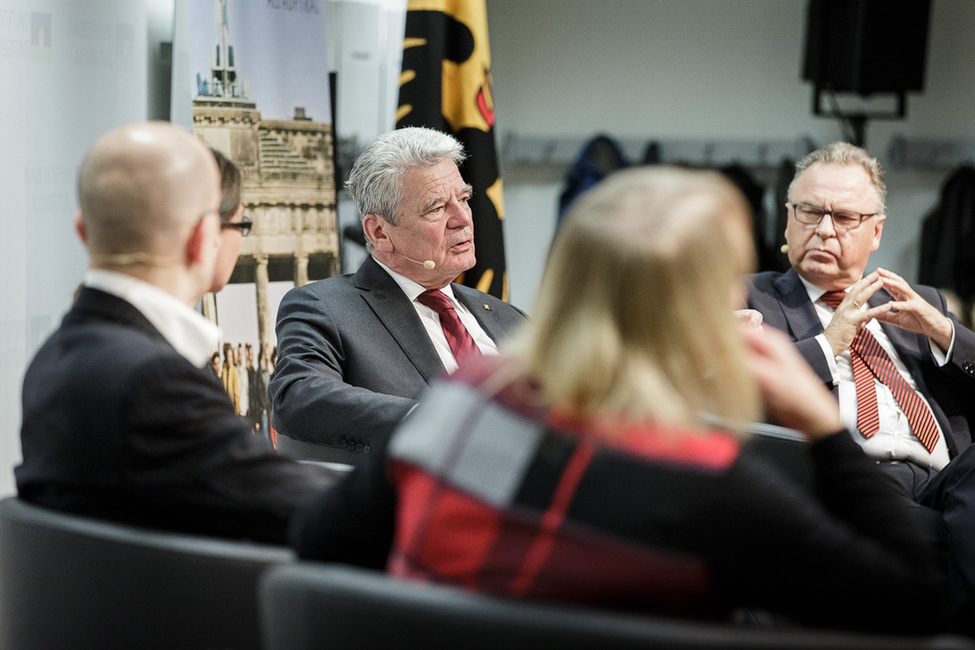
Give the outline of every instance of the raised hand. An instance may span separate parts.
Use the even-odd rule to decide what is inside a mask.
[[[891,309],[890,303],[870,308],[867,303],[877,290],[884,286],[884,282],[877,270],[862,278],[850,288],[846,297],[835,310],[834,316],[824,332],[825,337],[831,346],[834,356],[838,355],[849,348],[853,340],[865,324],[874,318],[882,321],[880,317]]]
[[[909,331],[926,335],[946,352],[949,348],[953,333],[953,327],[949,319],[936,308],[918,295],[902,277],[886,269],[878,269],[875,273],[879,275],[884,288],[895,299],[889,304],[889,310],[875,316],[879,320]]]

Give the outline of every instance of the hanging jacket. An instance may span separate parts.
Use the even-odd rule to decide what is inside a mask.
[[[595,137],[586,144],[570,169],[559,203],[558,223],[560,224],[569,208],[575,199],[589,189],[596,185],[612,172],[627,166],[628,163],[618,143],[607,136],[602,134]]]
[[[942,186],[939,204],[923,219],[918,277],[920,283],[954,291],[963,300],[968,301],[975,297],[975,166],[963,165],[955,170],[947,179]]]

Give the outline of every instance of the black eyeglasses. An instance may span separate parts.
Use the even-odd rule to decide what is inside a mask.
[[[226,229],[231,228],[239,230],[242,236],[246,236],[249,234],[254,222],[245,216],[240,222],[221,222],[221,229]]]
[[[793,208],[796,220],[801,223],[809,225],[818,225],[826,215],[830,215],[834,227],[840,230],[853,230],[859,227],[865,218],[877,216],[879,212],[865,214],[850,210],[828,210],[815,206],[803,203],[791,203],[787,204]]]

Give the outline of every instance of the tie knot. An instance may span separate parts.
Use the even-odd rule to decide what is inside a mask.
[[[828,291],[821,298],[822,301],[831,308],[835,310],[846,296],[846,292],[842,291]]]
[[[448,297],[441,290],[427,290],[420,294],[417,299],[420,303],[434,310],[440,315],[447,311],[453,310],[454,308]]]

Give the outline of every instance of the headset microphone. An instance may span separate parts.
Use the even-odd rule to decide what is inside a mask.
[[[428,270],[432,270],[436,268],[436,263],[432,260],[427,260],[422,262],[414,260],[401,254],[393,252],[397,255],[405,259],[414,263],[422,266]]]
[[[788,253],[789,251],[789,247],[787,244],[783,244],[780,248],[780,251],[783,253]]]

